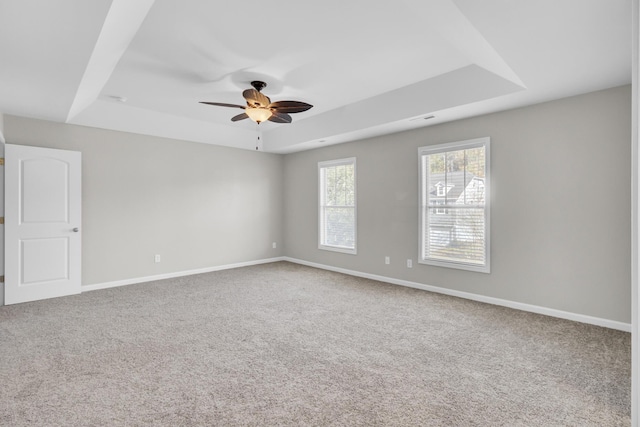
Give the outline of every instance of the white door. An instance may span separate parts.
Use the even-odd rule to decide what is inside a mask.
[[[5,305],[80,293],[81,285],[81,152],[5,144]]]

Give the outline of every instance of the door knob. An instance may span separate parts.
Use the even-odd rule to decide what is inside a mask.
[[[74,227],[72,231],[75,232],[79,232],[79,228],[76,227],[75,229]]]

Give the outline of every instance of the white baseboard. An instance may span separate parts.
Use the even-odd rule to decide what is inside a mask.
[[[608,328],[627,332],[631,332],[631,324],[579,314],[538,306],[470,293],[398,279],[320,264],[303,260],[287,257],[283,257],[284,262],[285,261],[322,269],[397,285],[414,288],[433,292],[467,299],[510,308],[579,322]]]
[[[191,270],[168,273],[157,275],[134,278],[102,283],[86,285],[82,285],[82,292],[104,289],[140,283],[159,280],[211,272],[262,264],[275,262],[284,260],[284,257],[276,257],[274,258],[264,259],[244,262],[217,266]]]

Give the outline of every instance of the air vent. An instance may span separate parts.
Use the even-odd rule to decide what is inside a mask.
[[[435,118],[435,116],[434,115],[431,115],[423,117],[418,117],[408,120],[410,121],[423,120],[427,120]]]

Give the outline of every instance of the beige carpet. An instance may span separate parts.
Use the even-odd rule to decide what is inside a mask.
[[[0,426],[288,426],[607,426],[630,425],[630,334],[537,315],[281,262],[86,293],[76,296],[0,308]]]

